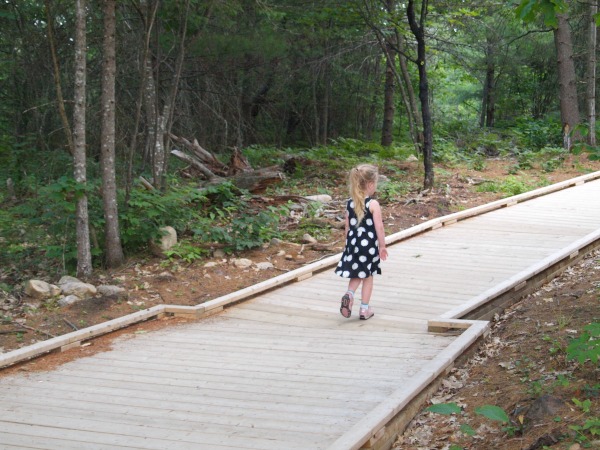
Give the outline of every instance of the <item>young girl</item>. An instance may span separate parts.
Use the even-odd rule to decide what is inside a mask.
[[[388,254],[385,242],[385,236],[380,205],[376,200],[370,198],[375,192],[377,187],[378,173],[377,167],[369,164],[362,164],[350,170],[349,179],[349,189],[351,198],[347,201],[345,224],[346,245],[341,259],[334,272],[344,278],[350,278],[348,289],[341,300],[340,312],[346,318],[350,317],[354,299],[354,294],[362,282],[361,292],[362,296],[359,316],[361,320],[367,320],[375,314],[369,303],[373,288],[373,274],[381,274],[380,260],[386,261]]]

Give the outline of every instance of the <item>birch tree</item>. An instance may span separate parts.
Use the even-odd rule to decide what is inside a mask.
[[[86,164],[86,44],[86,0],[76,0],[75,5],[76,14],[75,35],[75,76],[73,122],[73,141],[74,177],[77,183],[85,186],[87,181]],[[90,245],[89,226],[88,203],[87,195],[84,188],[77,197],[76,216],[77,256],[77,276],[89,276],[92,272],[92,262]]]

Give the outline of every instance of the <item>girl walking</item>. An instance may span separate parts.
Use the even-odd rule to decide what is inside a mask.
[[[347,201],[345,220],[345,230],[346,242],[342,257],[334,272],[344,278],[350,278],[347,291],[341,299],[340,313],[348,319],[351,315],[355,292],[362,283],[361,292],[362,296],[359,315],[360,320],[366,320],[374,315],[373,309],[369,304],[373,288],[373,274],[381,274],[380,261],[386,261],[388,254],[385,242],[385,235],[380,204],[370,197],[376,192],[378,177],[378,168],[369,164],[361,164],[351,170],[349,176],[349,189],[351,198]]]

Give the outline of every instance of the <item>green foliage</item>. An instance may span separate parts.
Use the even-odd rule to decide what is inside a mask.
[[[180,259],[188,263],[192,263],[197,260],[201,259],[210,253],[208,250],[195,246],[189,242],[179,242],[175,246],[165,252],[165,254],[171,261],[176,258]]]
[[[537,120],[529,118],[518,118],[510,129],[515,137],[517,146],[525,150],[540,150],[546,147],[562,147],[562,132],[560,122],[552,119]]]
[[[600,355],[600,322],[595,322],[584,327],[582,334],[577,338],[572,340],[567,347],[566,351],[568,360],[577,360],[581,365],[588,361],[597,366]]]
[[[165,193],[158,191],[150,191],[143,189],[134,189],[131,193],[127,208],[123,207],[120,214],[121,230],[121,235],[124,248],[132,252],[138,251],[144,248],[150,240],[160,238],[159,228],[168,225],[173,227],[181,233],[189,229],[192,225],[202,214],[202,208],[210,202],[209,195],[215,191],[201,191],[193,186],[175,186]],[[221,191],[216,191],[216,195],[220,195],[220,192],[231,192],[224,186]]]
[[[425,410],[434,413],[445,415],[459,414],[463,410],[455,403],[447,403],[443,404],[435,404],[430,406]]]
[[[530,185],[519,179],[513,176],[508,176],[505,180],[499,183],[497,182],[487,182],[483,183],[477,187],[477,192],[500,192],[505,193],[507,197],[516,195],[532,190],[535,186]]]
[[[556,15],[567,11],[568,5],[565,0],[521,0],[521,2],[515,11],[517,16],[526,22],[534,22],[538,16],[541,16],[545,24],[554,28],[558,26],[557,18]]]
[[[491,420],[498,421],[504,423],[509,423],[509,418],[505,411],[501,408],[497,406],[493,405],[484,405],[475,409],[475,413]]]
[[[275,237],[279,236],[278,226],[282,208],[270,208],[259,211],[249,211],[247,205],[243,202],[236,206],[225,209],[214,208],[207,217],[195,223],[192,231],[195,237],[203,242],[214,242],[225,245],[226,251],[238,251],[257,247]]]
[[[576,441],[587,444],[591,440],[589,439],[594,439],[598,436],[600,436],[600,417],[592,417],[587,419],[583,425],[570,425],[569,428],[577,433]]]
[[[398,181],[400,182],[385,182],[378,186],[377,191],[377,195],[380,200],[384,202],[388,202],[397,201],[401,197],[407,195],[413,187],[409,182]]]

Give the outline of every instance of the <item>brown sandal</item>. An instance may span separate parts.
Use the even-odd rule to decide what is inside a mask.
[[[350,318],[352,310],[353,302],[353,298],[351,298],[349,294],[345,294],[342,298],[341,300],[341,304],[340,311],[341,315],[346,318]]]

